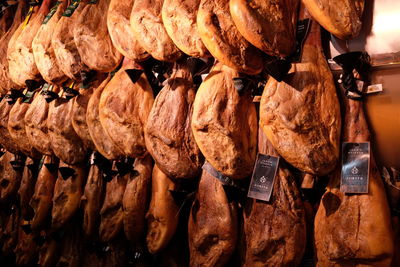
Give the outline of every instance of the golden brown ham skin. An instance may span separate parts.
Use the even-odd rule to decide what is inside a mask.
[[[255,106],[249,91],[246,91],[240,96],[234,85],[233,78],[239,77],[238,73],[232,69],[218,62],[213,68],[208,76],[199,88],[195,98],[191,126],[194,137],[200,149],[207,161],[217,170],[225,175],[234,179],[241,179],[251,174],[253,168],[256,155],[257,143],[257,116]]]
[[[289,56],[295,51],[296,39],[296,29],[298,10],[300,0],[280,0],[276,1],[266,0],[229,0],[230,13],[237,29],[243,37],[253,45],[269,55],[283,57]]]
[[[237,204],[228,200],[224,189],[222,183],[206,171],[203,170],[197,194],[190,213],[188,230],[189,236],[190,262],[190,266],[225,266],[235,249],[238,235],[238,223]]]

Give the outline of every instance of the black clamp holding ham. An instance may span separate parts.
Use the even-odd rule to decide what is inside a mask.
[[[99,168],[102,174],[103,179],[106,181],[110,181],[112,178],[114,174],[112,171],[112,163],[98,152],[96,151],[94,151],[90,156],[89,160],[89,164],[92,166],[95,165]]]
[[[193,78],[193,82],[197,89],[199,87],[203,80],[201,75],[209,73],[210,70],[214,62],[214,58],[200,58],[188,57],[185,59]]]
[[[4,97],[8,104],[14,104],[17,100],[18,98],[23,97],[24,97],[24,95],[20,90],[12,89],[11,89]]]
[[[60,173],[62,178],[64,179],[62,180],[66,180],[74,176],[75,174],[75,170],[73,168],[67,167],[59,167],[58,169]]]
[[[80,88],[84,89],[88,89],[90,86],[90,84],[94,79],[96,75],[96,71],[90,70],[92,71],[80,71],[80,74],[82,82]]]
[[[370,58],[367,52],[362,52],[358,51],[356,52],[351,52],[339,55],[333,58],[334,61],[341,67],[342,67],[343,71],[338,81],[340,85],[345,90],[345,96],[351,99],[356,100],[361,100],[363,97],[363,92],[362,88],[359,88],[357,84],[357,80],[354,74],[355,70],[360,76],[361,80],[367,80],[368,74],[371,66],[370,63]]]
[[[43,86],[44,82],[42,81],[38,81],[30,79],[29,80],[25,80],[25,84],[28,90],[29,91],[33,91]]]
[[[241,202],[247,197],[247,189],[249,185],[248,183],[248,179],[237,180],[233,180],[230,178],[224,175],[218,171],[207,161],[206,160],[202,167],[203,170],[206,171],[221,182],[222,184],[228,200],[230,202],[236,201]]]
[[[69,100],[79,95],[79,91],[76,90],[70,87],[63,87],[64,95],[64,97],[68,100]]]
[[[311,19],[305,19],[297,22],[296,43],[296,50],[291,56],[284,58],[277,57],[266,55],[264,71],[263,72],[271,76],[279,82],[283,81],[289,72],[292,66],[292,62],[300,62],[303,48],[303,45],[309,31],[311,24]]]
[[[198,186],[199,179],[170,179],[175,185],[175,186],[174,190],[169,190],[169,192],[177,205],[179,208],[180,206],[178,214],[184,207],[188,207],[190,209],[192,203],[195,198],[195,194]]]
[[[21,155],[15,155],[14,159],[10,161],[10,165],[11,164],[13,169],[17,171],[22,171],[25,165],[25,163],[26,157]]]
[[[136,83],[139,79],[142,74],[143,72],[144,74],[144,70],[140,69],[125,69],[126,74],[127,74],[132,82],[132,83]]]

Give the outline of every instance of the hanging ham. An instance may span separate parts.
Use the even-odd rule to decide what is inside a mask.
[[[306,230],[305,211],[302,200],[293,175],[284,165],[285,163],[280,160],[271,198],[269,202],[248,198],[243,212],[244,224],[244,236],[243,240],[244,244],[244,266],[298,266],[302,259],[306,244]],[[260,128],[258,147],[259,153],[274,156],[278,155]]]
[[[162,20],[165,28],[168,34],[178,48],[188,55],[194,57],[206,57],[210,56],[209,53],[200,37],[196,23],[197,13],[200,4],[200,0],[165,0],[162,7]]]
[[[3,168],[1,171],[0,182],[0,203],[6,203],[15,200],[16,195],[21,183],[23,173],[24,159],[21,158],[7,151],[1,158],[1,164]],[[16,162],[18,166],[16,168],[12,166],[12,161]]]
[[[336,94],[336,90],[332,75],[322,51],[320,35],[320,26],[314,21],[303,48],[301,63],[294,63],[288,76],[281,83],[271,77],[268,81],[263,92],[260,104],[260,124],[264,132],[277,151],[286,161],[302,171],[318,175],[325,175],[334,169],[339,157],[339,145],[341,121],[339,102]]]
[[[249,1],[243,0],[229,0],[230,13],[237,29],[243,37],[253,45],[269,55],[283,57],[289,56],[296,50],[296,27],[299,4],[300,0],[283,0],[273,1],[253,0]]]
[[[144,136],[144,132],[149,114],[151,110],[154,100],[153,91],[144,73],[134,84],[131,80],[125,70],[135,68],[134,62],[125,59],[124,64],[107,85],[102,93],[99,105],[99,111],[100,121],[105,131],[114,143],[126,156],[133,157],[143,157],[146,151]]]
[[[141,241],[144,236],[146,225],[146,221],[145,217],[150,197],[150,191],[153,165],[153,161],[148,154],[144,159],[136,159],[134,165],[134,169],[137,173],[131,176],[127,182],[126,188],[124,193],[122,202],[123,206],[123,223],[125,235],[132,244],[136,245]]]
[[[97,151],[101,154],[106,158],[110,160],[114,160],[122,158],[124,156],[122,151],[114,144],[112,140],[105,131],[103,127],[100,122],[99,113],[99,106],[101,95],[104,89],[110,81],[110,76],[108,76],[101,84],[98,88],[95,89],[87,105],[86,120],[88,127],[89,132]]]
[[[12,153],[16,154],[20,153],[20,149],[17,142],[16,144],[13,139],[14,138],[12,138],[8,129],[8,123],[10,112],[13,106],[14,105],[9,103],[7,98],[5,97],[1,100],[0,105],[0,143],[4,148]]]
[[[57,1],[51,9],[51,12],[55,11],[49,20],[46,16],[47,22],[41,25],[32,43],[32,48],[35,61],[37,67],[43,79],[49,83],[57,84],[61,84],[62,82],[66,81],[67,77],[58,65],[54,49],[52,45],[53,34],[54,34],[58,21],[60,20],[67,6],[68,2],[67,0]]]
[[[25,98],[19,98],[10,111],[8,123],[8,130],[15,143],[17,143],[22,153],[23,153],[29,157],[37,159],[41,158],[40,152],[35,149],[32,145],[28,138],[25,126],[25,120],[24,120],[26,112],[30,106],[30,103],[25,103]],[[34,93],[37,97],[38,92]]]
[[[105,195],[105,189],[106,183],[105,178],[107,174],[104,170],[105,166],[104,161],[98,159],[102,156],[96,154],[92,155],[91,164],[85,187],[83,196],[82,196],[80,205],[83,210],[84,215],[83,220],[83,225],[82,227],[84,232],[87,237],[92,238],[97,237],[100,223],[100,212],[103,202]]]
[[[19,28],[19,27],[24,20],[28,5],[26,1],[19,1],[17,10],[13,19],[13,24],[8,30],[0,39],[0,55],[6,55],[7,53],[9,43],[14,34]],[[20,87],[14,83],[9,77],[9,67],[8,63],[7,56],[2,56],[0,59],[0,94],[4,94],[10,89],[15,88]]]
[[[206,171],[203,170],[196,198],[192,206],[190,214],[188,230],[189,236],[190,262],[190,266],[225,266],[235,249],[238,235],[238,223],[237,204],[228,200],[222,183]]]
[[[79,208],[81,198],[83,194],[84,187],[86,180],[86,169],[84,164],[78,165],[69,165],[65,163],[60,161],[59,168],[59,173],[54,188],[52,212],[52,229],[59,229],[63,227],[70,222],[71,218],[75,215]]]
[[[238,73],[232,69],[218,62],[213,68],[198,90],[194,103],[192,122],[191,127],[196,141],[201,151],[207,160],[216,170],[229,177],[236,179],[243,178],[251,174],[253,168],[256,155],[257,133],[257,116],[250,92],[247,90],[240,95],[234,85],[233,79],[238,77]]]
[[[55,155],[67,164],[76,164],[84,161],[87,154],[86,149],[81,140],[73,128],[72,123],[73,101],[65,98],[65,92],[63,92],[63,97],[60,97],[50,103],[47,122],[48,124],[48,132],[52,149]],[[76,85],[74,89],[78,89]]]
[[[102,72],[109,72],[114,70],[120,63],[122,59],[122,55],[118,51],[113,45],[110,38],[107,27],[107,14],[109,6],[111,0],[100,0],[95,3],[90,3],[84,7],[79,17],[77,18],[75,26],[73,30],[74,38],[78,51],[83,63],[89,67],[90,69]]]
[[[30,201],[34,193],[35,185],[37,180],[38,172],[38,161],[35,161],[28,157],[26,160],[21,182],[20,186],[18,190],[18,195],[21,212],[21,215],[24,220],[31,220],[34,215],[34,211],[30,205]]]
[[[128,58],[139,62],[145,60],[150,56],[144,49],[140,44],[138,36],[134,34],[131,28],[130,22],[130,18],[132,7],[133,9],[134,0],[127,0],[123,1],[117,0],[111,0],[108,11],[107,16],[107,25],[111,40],[116,49],[124,56]]]
[[[101,220],[99,231],[100,240],[103,242],[109,242],[116,238],[123,230],[123,214],[122,201],[126,186],[127,183],[132,172],[122,173],[120,172],[109,179],[112,179],[106,183],[106,189],[105,198],[100,212]],[[132,161],[125,166],[128,168],[132,168]],[[115,161],[114,163],[114,169],[115,167]]]
[[[87,150],[95,150],[95,146],[90,135],[86,118],[87,108],[89,100],[91,97],[95,88],[97,88],[106,77],[106,74],[99,73],[92,79],[94,79],[86,89],[79,89],[79,95],[75,97],[72,101],[73,101],[72,113],[71,120],[73,128],[82,141]]]
[[[69,17],[62,16],[59,20],[54,30],[51,42],[52,47],[55,53],[56,58],[59,68],[63,71],[65,75],[74,80],[81,80],[81,71],[88,71],[89,68],[83,64],[76,45],[75,43],[73,30],[76,26],[78,20],[84,8],[87,4],[87,1],[73,1],[77,6],[73,14]]]
[[[47,120],[48,116],[49,104],[46,100],[46,93],[43,89],[33,100],[25,114],[24,121],[25,119],[25,128],[28,140],[34,148],[44,155],[54,155],[51,147],[50,138],[48,133],[48,129]],[[60,88],[56,86],[51,91],[57,94]]]
[[[302,0],[302,1],[307,9],[316,21],[329,32],[341,39],[350,39],[356,37],[360,32],[362,24],[361,18],[364,10],[365,0],[342,0],[333,2],[328,0]]]
[[[215,58],[222,63],[236,70],[236,71],[254,75],[260,73],[263,67],[263,62],[261,52],[242,37],[233,23],[229,10],[229,0],[202,0],[197,15],[197,25],[200,36],[206,47]]]
[[[182,53],[169,37],[163,24],[161,12],[162,10],[163,0],[135,0],[133,6],[130,18],[130,22],[133,33],[137,36],[139,36],[139,41],[143,48],[154,58],[161,61],[174,61],[181,57]]]
[[[157,96],[149,116],[145,133],[146,142],[146,146],[152,156],[160,169],[170,178],[193,178],[200,175],[203,158],[199,149],[194,139],[191,127],[190,128],[193,110],[193,104],[196,92],[191,73],[187,64],[177,63],[174,68],[173,73]]]
[[[153,254],[160,252],[166,247],[171,240],[177,229],[179,208],[176,203],[170,192],[176,189],[176,185],[155,165],[154,166],[152,176],[152,186],[151,188],[152,192],[150,206],[146,216],[147,222],[147,235],[146,239],[149,252]]]
[[[48,13],[50,9],[55,2],[55,0],[44,0],[39,8],[35,7],[31,18],[26,26],[21,25],[22,31],[16,40],[8,48],[7,55],[9,66],[9,76],[18,86],[24,86],[27,80],[31,80],[40,81],[42,78],[36,65],[33,54],[32,45],[33,40],[42,24],[43,20]]]
[[[34,216],[31,221],[31,227],[33,231],[38,232],[46,227],[49,220],[51,216],[52,203],[54,188],[57,178],[57,174],[58,160],[49,156],[45,156],[43,160],[43,165],[39,171],[37,181],[35,187],[34,193],[30,202],[30,205],[34,211]]]
[[[371,152],[369,175],[369,188],[367,194],[346,194],[340,191],[341,168],[337,167],[335,171],[331,176],[325,193],[322,197],[315,219],[315,241],[317,266],[389,266],[392,259],[394,239],[391,223],[391,218],[386,193],[381,177]],[[343,142],[370,142],[370,136],[362,102],[345,98],[344,102],[346,107],[343,134]]]

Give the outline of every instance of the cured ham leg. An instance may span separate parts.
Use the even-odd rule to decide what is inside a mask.
[[[333,34],[341,39],[350,39],[356,37],[360,32],[362,24],[361,19],[364,8],[365,0],[342,0],[338,1],[322,0],[302,0],[302,1],[313,17],[320,25]]]
[[[146,215],[148,204],[150,197],[150,191],[153,165],[153,161],[148,154],[144,159],[135,159],[134,168],[138,175],[129,177],[123,197],[123,219],[124,231],[127,238],[132,244],[137,245],[141,240],[144,235],[146,224]]]
[[[282,57],[289,56],[295,51],[296,39],[296,27],[299,4],[300,0],[280,0],[276,1],[266,0],[229,0],[230,13],[237,29],[243,37],[253,45],[268,54],[274,56],[278,56]]]
[[[40,159],[41,155],[32,145],[27,135],[25,124],[25,117],[26,113],[30,106],[30,103],[24,103],[24,98],[19,98],[10,111],[8,122],[8,130],[15,143],[17,144],[22,153],[29,157],[36,159]],[[37,98],[38,92],[34,92],[35,96],[32,96]]]
[[[81,207],[84,213],[83,224],[83,230],[86,236],[90,238],[97,236],[100,223],[100,211],[103,204],[104,199],[105,195],[105,190],[106,182],[104,178],[106,174],[104,170],[107,164],[105,164],[104,160],[100,160],[101,155],[93,155],[92,153],[92,157],[97,157],[90,159],[94,161],[90,168],[87,180],[85,187],[84,194],[81,200]]]
[[[45,228],[47,220],[50,218],[52,206],[52,202],[55,183],[56,183],[58,162],[57,160],[49,156],[45,156],[43,160],[43,165],[39,172],[36,184],[34,193],[30,202],[30,206],[34,209],[34,216],[31,222],[31,227],[33,231],[38,231]]]
[[[190,263],[190,267],[199,266],[224,266],[229,260],[236,247],[238,232],[238,223],[237,204],[228,200],[222,183],[206,171],[203,170],[196,198],[192,206],[189,221],[188,231],[189,235]]]
[[[46,82],[51,83],[57,84],[61,85],[61,83],[67,80],[67,76],[63,72],[58,65],[54,49],[52,45],[52,39],[58,22],[61,18],[68,4],[69,0],[62,0],[54,3],[51,10],[55,9],[55,11],[51,18],[46,23],[41,25],[35,37],[32,42],[32,46],[33,54],[38,70]]]
[[[20,28],[22,28],[21,32],[17,39],[8,47],[7,55],[9,66],[9,76],[14,82],[20,86],[25,86],[27,80],[31,80],[40,81],[42,77],[41,76],[35,62],[32,47],[33,40],[42,24],[43,20],[56,0],[44,0],[39,8],[35,7],[34,12],[27,25],[21,25]]]
[[[79,208],[80,200],[83,194],[84,187],[86,180],[86,169],[84,165],[69,165],[63,162],[60,162],[59,167],[59,173],[54,189],[53,201],[52,214],[52,229],[59,229],[67,224],[69,221],[75,214]]]
[[[89,67],[90,69],[102,72],[109,72],[114,70],[120,63],[122,59],[122,55],[118,51],[113,45],[108,32],[107,25],[107,14],[111,0],[102,0],[95,3],[91,3],[85,6],[76,21],[74,29],[73,28],[74,39],[78,51],[83,63]]]
[[[225,65],[236,70],[236,71],[254,75],[260,73],[263,68],[263,64],[262,55],[260,51],[249,43],[239,32],[233,22],[229,9],[229,0],[201,0],[197,16],[197,25],[200,36],[204,44],[211,54],[219,61]]]
[[[105,198],[100,212],[101,220],[99,232],[100,236],[100,240],[104,242],[109,242],[116,238],[123,230],[123,197],[131,172],[128,171],[127,173],[120,172],[112,177],[110,181],[108,181],[106,185],[106,189]],[[123,163],[127,169],[131,169],[133,164],[131,161],[127,163]],[[113,169],[115,169],[116,163],[115,161],[114,164]]]
[[[149,114],[151,110],[154,100],[153,91],[144,73],[139,78],[134,84],[125,70],[130,69],[136,69],[137,65],[132,61],[125,59],[122,67],[115,75],[107,85],[101,95],[99,106],[99,113],[100,121],[106,133],[114,143],[125,155],[133,158],[138,157],[143,157],[146,151],[144,136],[144,132]]]
[[[236,179],[241,179],[251,174],[255,161],[257,145],[257,116],[255,107],[249,89],[239,94],[234,85],[234,79],[239,77],[238,72],[218,62],[212,69],[206,79],[200,86],[195,98],[191,126],[196,142],[204,156],[214,168],[228,177]]]
[[[120,53],[124,56],[132,60],[138,61],[142,61],[150,57],[150,56],[140,44],[138,36],[134,34],[131,28],[130,22],[130,18],[132,7],[133,9],[134,0],[127,0],[123,1],[117,0],[111,0],[108,11],[107,18],[107,25],[111,40],[113,44]]]
[[[191,128],[191,124],[195,94],[195,86],[187,64],[181,64],[177,63],[170,78],[168,79],[166,84],[156,97],[153,107],[148,118],[145,134],[146,147],[154,159],[160,169],[169,177],[174,179],[181,178],[192,178],[197,177],[200,173],[203,160],[200,150],[195,141]]]
[[[161,61],[176,61],[182,54],[182,53],[173,42],[167,33],[162,21],[162,10],[163,0],[135,0],[133,6],[131,13],[130,20],[131,27],[133,32],[136,36],[140,36],[139,41],[143,48],[154,58]]]
[[[1,158],[3,168],[1,172],[0,181],[0,203],[8,202],[15,199],[17,193],[22,179],[24,163],[25,159],[15,155],[7,151]],[[17,165],[12,166],[12,162]]]
[[[99,112],[99,105],[101,96],[104,89],[107,85],[110,80],[110,75],[101,83],[99,87],[95,89],[88,103],[86,115],[86,121],[91,138],[96,148],[96,150],[106,158],[110,160],[115,160],[123,158],[123,152],[116,146],[112,140],[105,131],[100,121]]]
[[[0,144],[8,151],[15,154],[21,153],[19,147],[17,143],[15,143],[8,130],[8,123],[10,112],[13,106],[14,105],[8,102],[6,97],[5,97],[1,100],[0,105]]]
[[[178,48],[188,55],[194,57],[209,57],[210,55],[200,37],[196,21],[198,8],[199,10],[200,0],[164,0],[162,8],[162,20],[165,28],[168,34]]]
[[[30,205],[30,201],[34,193],[35,185],[37,180],[38,172],[37,167],[38,169],[38,162],[31,159],[32,158],[27,158],[23,172],[21,184],[18,191],[18,194],[20,202],[21,215],[23,219],[28,220],[32,219],[34,215],[34,211]]]
[[[175,202],[170,192],[171,190],[175,190],[175,184],[155,165],[153,169],[152,178],[152,195],[149,210],[146,216],[148,229],[146,241],[149,252],[153,254],[160,252],[166,247],[175,233],[178,223],[178,216],[179,208]]]
[[[371,153],[369,176],[369,190],[367,194],[345,194],[340,191],[340,170],[339,166],[331,177],[325,193],[322,198],[315,219],[315,243],[317,258],[317,266],[390,266],[393,250],[394,237],[392,232],[391,219],[385,190],[378,170]],[[366,119],[364,114],[362,102],[345,98],[346,110],[343,137],[344,142],[366,142],[370,140],[370,135]]]
[[[9,66],[6,54],[7,54],[8,46],[10,41],[14,34],[19,28],[20,25],[24,20],[28,5],[26,1],[18,1],[18,6],[14,16],[12,25],[5,34],[1,36],[0,41],[0,54],[5,56],[0,57],[0,94],[5,94],[9,90],[13,88],[19,88],[19,86],[14,83],[9,77]]]
[[[289,163],[295,167],[307,173],[318,175],[326,175],[334,169],[339,157],[339,146],[341,121],[340,108],[332,75],[322,51],[320,31],[320,27],[316,22],[312,22],[310,33],[305,42],[300,63],[295,63],[286,78],[280,83],[271,77],[264,88],[260,104],[260,124],[265,134],[279,154]]]
[[[65,75],[74,80],[81,80],[81,71],[87,71],[88,69],[81,60],[74,38],[74,34],[73,32],[76,24],[85,6],[88,4],[87,1],[80,1],[76,9],[73,14],[69,17],[61,17],[58,22],[55,28],[53,33],[52,44],[51,44],[54,51],[59,68],[63,71]]]
[[[306,243],[306,229],[305,212],[301,196],[296,184],[294,177],[288,169],[284,167],[283,163],[281,162],[275,178],[275,182],[270,202],[266,202],[248,198],[244,211],[244,241],[245,245],[244,266],[298,266],[302,259]],[[260,128],[258,146],[259,152],[265,154],[273,156],[278,156],[271,144],[266,138],[264,134]]]

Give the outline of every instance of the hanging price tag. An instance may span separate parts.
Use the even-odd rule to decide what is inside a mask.
[[[271,197],[274,184],[275,178],[279,165],[279,157],[276,157],[259,153],[258,152],[256,163],[254,168],[252,177],[248,193],[248,197],[258,199],[258,200],[269,201]]]
[[[67,17],[71,17],[73,13],[74,13],[76,9],[79,5],[80,4],[80,0],[73,0],[71,4],[69,5],[65,11],[62,16]]]
[[[369,177],[370,151],[370,142],[360,143],[354,143],[346,142],[342,144],[342,166],[341,177],[340,190],[345,193],[368,193]]]
[[[42,23],[43,24],[47,24],[49,20],[50,20],[57,10],[58,6],[63,2],[57,1],[55,5],[52,7],[50,11],[46,16]]]

